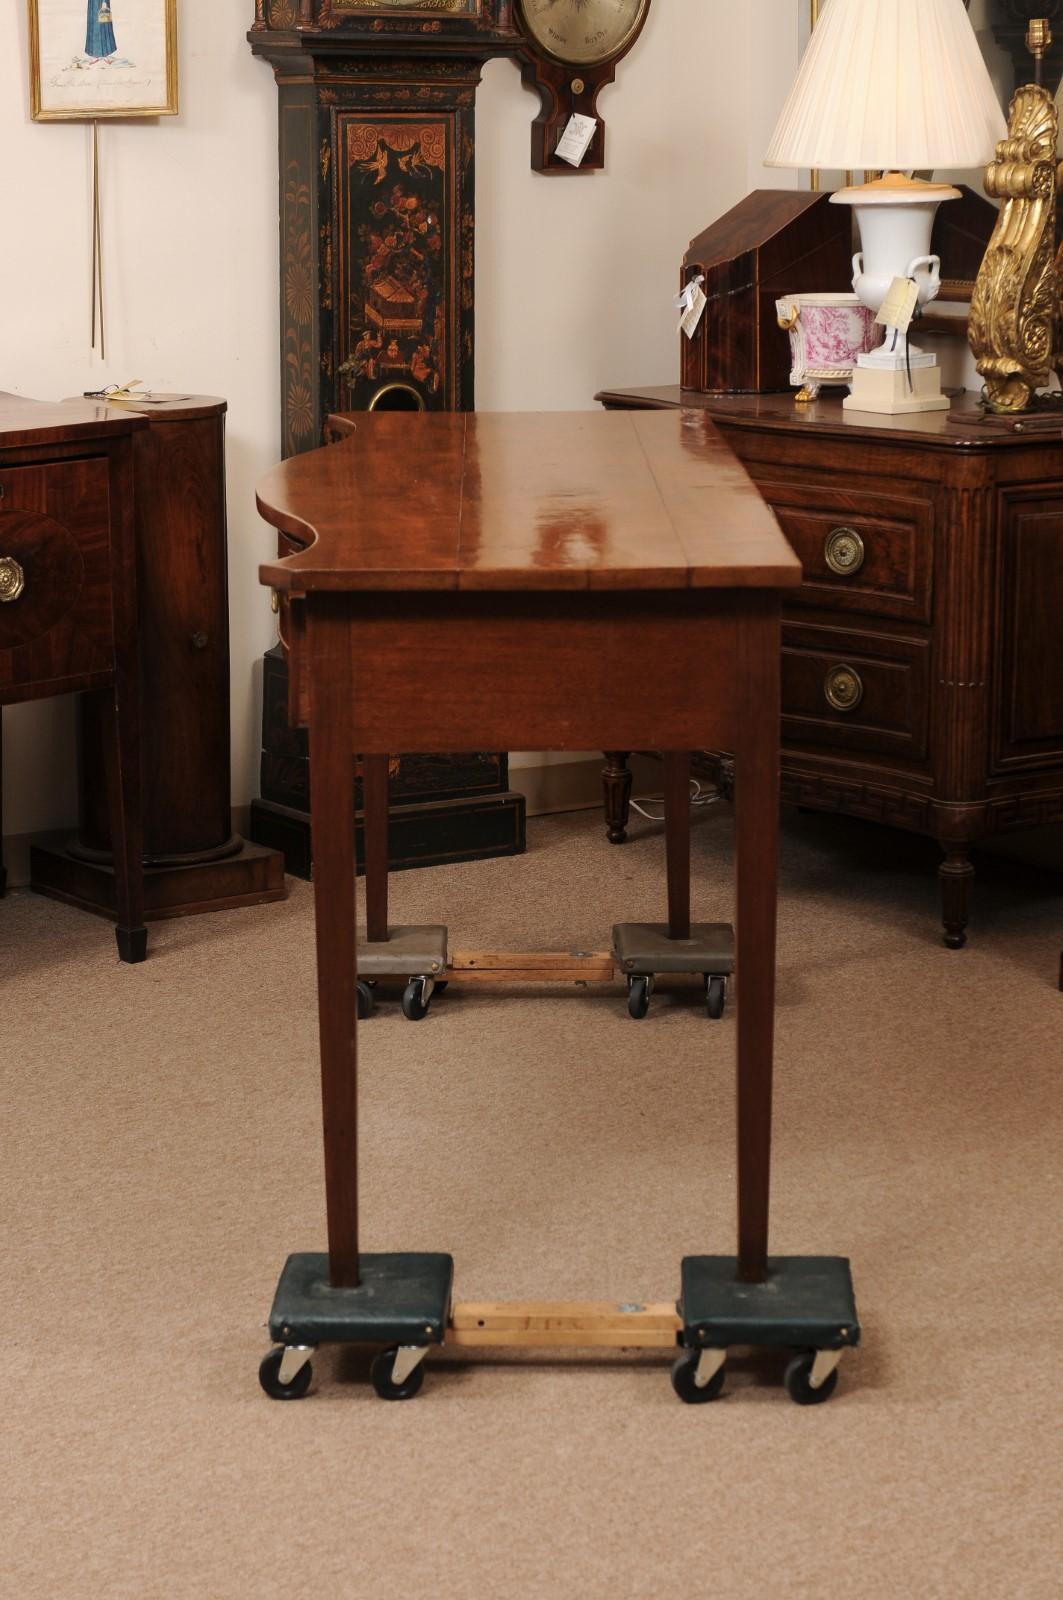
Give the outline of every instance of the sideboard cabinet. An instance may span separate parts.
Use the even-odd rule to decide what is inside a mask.
[[[1063,602],[1063,431],[1008,432],[961,413],[974,397],[956,399],[953,411],[892,418],[843,412],[839,398],[798,406],[790,394],[714,398],[673,388],[605,392],[599,398],[608,408],[689,405],[707,410],[772,507],[804,567],[804,582],[785,603],[782,666],[783,798],[802,807],[853,815],[932,836],[940,842],[945,944],[958,949],[965,943],[972,876],[971,847],[984,837],[1063,820],[1063,650],[1059,644]],[[610,837],[622,839],[627,817],[623,753],[610,753],[606,790]]]

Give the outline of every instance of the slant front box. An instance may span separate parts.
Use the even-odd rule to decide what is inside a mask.
[[[683,262],[681,288],[703,276],[707,304],[693,340],[681,336],[681,384],[684,389],[708,393],[771,392],[789,388],[790,354],[788,337],[778,326],[775,302],[781,295],[834,291],[847,292],[851,286],[852,231],[850,214],[844,207],[832,206],[826,193],[756,190],[693,240]]]

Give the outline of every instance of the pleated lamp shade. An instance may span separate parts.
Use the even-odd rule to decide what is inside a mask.
[[[990,161],[1007,124],[962,0],[827,0],[765,158],[766,165],[836,169],[893,170],[976,167]]]

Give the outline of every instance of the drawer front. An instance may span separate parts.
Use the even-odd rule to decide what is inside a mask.
[[[814,626],[790,623],[784,626],[782,662],[783,739],[788,745],[830,747],[840,752],[888,755],[919,762],[927,760],[930,686],[930,642],[864,631],[843,632]]]
[[[805,569],[801,589],[787,596],[787,604],[929,622],[931,615],[933,508],[931,502],[866,492],[858,494],[823,487],[793,486],[761,479],[758,484]]]
[[[0,465],[0,692],[54,684],[58,693],[62,680],[111,671],[113,651],[113,629],[110,595],[109,479],[106,458],[11,468]]]

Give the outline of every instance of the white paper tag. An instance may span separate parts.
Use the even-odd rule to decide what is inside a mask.
[[[578,113],[573,113],[556,148],[555,155],[575,167],[579,167],[586,154],[597,128],[597,119]]]
[[[875,319],[876,323],[889,327],[894,327],[904,334],[909,329],[918,303],[919,295],[918,285],[914,280],[903,277],[895,277]]]
[[[693,339],[707,303],[707,298],[701,286],[704,281],[704,276],[700,275],[688,284],[681,294],[676,297],[675,304],[682,314],[679,323],[679,331],[685,333],[688,339]]]

